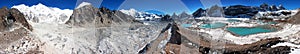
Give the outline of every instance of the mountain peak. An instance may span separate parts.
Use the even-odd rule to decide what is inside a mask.
[[[76,8],[77,9],[87,5],[93,5],[91,3],[87,2],[83,2],[79,4]]]
[[[24,15],[27,20],[27,21],[35,23],[56,23],[63,24],[70,16],[71,14],[72,16],[73,10],[67,9],[62,9],[64,10],[54,7],[48,7],[42,4],[43,3],[38,3],[38,4],[30,6],[26,6],[25,4],[22,4],[11,7],[11,8],[15,8],[17,9],[24,14]]]

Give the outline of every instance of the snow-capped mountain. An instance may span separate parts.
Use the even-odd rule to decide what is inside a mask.
[[[293,16],[294,15],[299,11],[297,10],[281,10],[277,11],[273,11],[259,12],[253,17],[256,19],[267,19],[267,18],[275,20],[285,20],[289,17]]]
[[[135,17],[136,20],[154,20],[156,18],[161,18],[162,16],[152,13],[145,12],[141,12],[136,10],[132,8],[128,10],[122,9],[118,11],[120,11],[128,15]]]
[[[62,9],[64,10],[54,7],[48,7],[40,3],[39,4],[31,6],[27,6],[23,4],[17,5],[12,7],[12,8],[16,8],[17,9],[24,14],[27,21],[35,23],[55,23],[62,24],[64,23],[69,19],[73,12],[73,10],[67,9]]]

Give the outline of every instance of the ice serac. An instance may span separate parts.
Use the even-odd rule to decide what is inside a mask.
[[[133,22],[133,20],[134,18],[123,13],[119,11],[112,11],[108,9],[103,7],[98,9],[99,8],[96,8],[91,5],[86,5],[82,7],[74,10],[74,11],[70,18],[66,23],[66,24],[70,24],[71,25],[83,27],[88,26],[103,27],[107,27],[113,25],[113,24],[116,25],[124,24]]]

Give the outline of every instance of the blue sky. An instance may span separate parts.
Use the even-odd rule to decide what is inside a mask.
[[[52,7],[57,7],[63,9],[74,9],[78,1],[76,0],[1,0],[0,2],[0,6],[2,7],[4,6],[11,7],[15,5],[23,4],[31,6],[36,4],[41,3],[47,6]],[[300,8],[299,1],[300,3],[300,0],[219,0],[222,6],[236,5],[238,4],[250,6],[258,6],[263,3],[266,3],[270,5],[277,5],[281,4],[288,9],[293,9]],[[96,0],[92,0],[94,4],[97,3],[96,6],[98,5],[99,7],[103,6],[108,8],[111,9],[116,10],[120,8],[121,5],[122,7],[125,5],[123,4],[126,3],[128,3],[128,1],[126,2],[124,1],[126,0],[105,0],[101,1]],[[203,1],[209,1],[216,2],[213,0],[181,0],[181,2],[187,7],[190,12],[194,12],[195,11],[199,8],[207,8],[200,2]],[[133,6],[136,7],[133,9],[144,9],[150,6],[156,6],[154,9],[156,8],[158,9],[160,8],[164,8],[168,10],[172,10],[172,11],[178,9],[176,5],[169,7],[166,8],[164,7],[165,6],[159,7],[162,5],[154,5],[155,3],[154,4],[144,5],[137,4]],[[135,0],[137,1],[133,1],[129,0],[130,1],[129,2],[134,3],[140,3],[143,1]],[[162,2],[159,0],[155,1],[150,1],[153,2]],[[178,0],[167,0],[171,2]],[[79,0],[82,1],[92,1],[90,0]],[[126,6],[126,4],[125,4],[126,7],[130,7],[132,6]],[[180,3],[179,3],[177,1],[178,4],[182,4]],[[176,3],[176,2],[174,2],[175,5]],[[173,7],[175,8],[172,9],[172,8]],[[171,12],[170,11],[166,11],[169,12]],[[164,3],[167,4],[169,3]],[[153,8],[151,9],[152,10],[153,10]],[[145,11],[147,10],[142,10]],[[146,1],[145,3],[147,3]],[[180,8],[179,10],[181,10]],[[98,4],[99,3],[101,4]]]

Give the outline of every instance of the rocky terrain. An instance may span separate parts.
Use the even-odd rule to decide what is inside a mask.
[[[300,22],[300,12],[296,13],[293,17],[292,15],[288,20],[289,22],[295,24],[299,24]],[[297,10],[300,11],[300,9]]]
[[[82,26],[91,27],[88,25],[94,26],[98,28],[99,27],[105,27],[113,25],[111,24],[115,25],[118,25],[122,23],[126,24],[126,23],[128,24],[132,22],[133,22],[134,18],[131,16],[125,14],[119,11],[110,11],[109,9],[105,8],[98,8],[100,9],[90,6],[92,5],[87,5],[85,6],[84,6],[75,10],[74,10],[73,14],[72,14],[70,19],[65,23],[68,24],[76,26],[79,26],[84,27]]]
[[[0,42],[0,53],[10,53],[17,52],[19,53],[32,51],[36,51],[37,48],[39,48],[39,44],[34,44],[40,42],[36,40],[35,40],[33,36],[32,38],[30,34],[33,29],[32,26],[28,23],[24,16],[19,10],[12,8],[13,9],[8,9],[5,7],[4,7],[0,9],[1,12],[0,17],[1,15],[0,21],[1,25],[0,26],[1,33],[0,34],[1,39]],[[37,53],[39,53],[38,51]]]
[[[298,25],[299,12],[294,15],[286,12],[279,14],[284,15],[289,15],[288,22],[281,22],[277,24],[269,24],[267,25],[280,27],[278,31],[267,33],[262,33],[243,36],[234,35],[226,30],[227,27],[251,27],[263,25],[254,20],[245,18],[242,17],[252,17],[263,11],[276,11],[285,9],[281,4],[279,7],[263,4],[259,7],[255,7],[239,5],[224,7],[214,6],[208,9],[199,9],[191,15],[184,12],[180,14],[164,15],[156,21],[157,20],[149,21],[140,21],[135,19],[136,17],[125,10],[122,11],[118,10],[111,10],[104,7],[98,8],[92,6],[91,4],[85,3],[85,5],[81,4],[77,8],[73,10],[69,16],[68,13],[59,13],[55,14],[51,13],[44,13],[56,8],[54,7],[50,8],[40,4],[30,7],[22,5],[17,5],[10,9],[4,7],[0,9],[0,54],[20,53],[21,54],[34,54],[38,53],[45,54],[284,54],[295,53],[295,51],[299,51],[300,46],[296,45],[300,43],[299,31],[300,26]],[[198,28],[201,24],[210,23],[215,21],[227,23],[224,27],[211,29],[207,28]],[[235,22],[227,22],[228,18],[216,18],[219,17],[233,17],[242,18]],[[191,26],[186,28],[181,25],[187,24],[190,22]],[[46,21],[41,20],[48,18],[52,20]],[[40,8],[45,9],[44,11],[37,11]],[[203,16],[206,16],[206,20],[202,20]],[[48,22],[60,22],[58,23],[46,23]],[[29,9],[21,10],[24,8],[28,8]],[[38,12],[33,14],[32,11]],[[49,16],[57,16],[55,17],[47,17]],[[42,15],[35,15],[39,13]],[[67,12],[69,10],[63,10]]]

